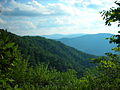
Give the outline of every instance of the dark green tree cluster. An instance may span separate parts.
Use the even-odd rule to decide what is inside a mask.
[[[9,84],[8,86],[7,82],[11,83],[13,80],[10,76],[13,72],[15,70],[13,70],[16,66],[16,65],[18,62],[20,58],[19,55],[20,54],[17,49],[17,48],[14,43],[11,42],[11,40],[7,34],[7,32],[5,31],[1,31],[0,34],[0,88],[6,89],[5,88],[9,87]]]
[[[119,56],[114,54],[108,53],[106,57],[100,57],[96,59],[93,59],[93,63],[96,63],[97,65],[96,67],[87,71],[85,75],[85,79],[87,79],[91,88],[94,90],[119,90],[120,88],[120,58]]]

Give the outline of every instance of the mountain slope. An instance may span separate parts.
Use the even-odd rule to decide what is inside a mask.
[[[72,47],[77,48],[75,49],[80,50],[87,53],[100,56],[105,55],[104,53],[108,52],[112,52],[111,49],[112,48],[116,46],[113,44],[109,44],[109,40],[105,40],[105,38],[110,38],[108,37],[112,36],[112,34],[102,33],[98,34],[90,34],[75,38],[70,38],[72,39],[66,38],[58,39],[58,41],[60,41],[65,44]]]
[[[42,37],[37,37],[25,36],[21,37],[10,33],[10,37],[14,38],[14,41],[18,46],[22,53],[23,55],[24,53],[24,57],[28,57],[29,55],[29,59],[32,66],[36,65],[42,62],[49,64],[49,67],[53,67],[60,71],[66,71],[68,69],[75,69],[77,71],[83,72],[86,67],[90,67],[92,64],[88,63],[90,62],[89,58],[93,58],[97,56],[87,54],[76,50],[77,49],[72,48],[61,43],[61,42],[48,39],[46,39]]]

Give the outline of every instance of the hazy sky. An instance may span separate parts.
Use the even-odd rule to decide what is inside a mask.
[[[0,0],[0,8],[2,11],[0,14],[0,28],[4,28],[9,30],[7,31],[10,31],[19,35],[34,35],[53,34],[63,34],[82,33],[117,33],[118,29],[119,28],[115,25],[110,26],[112,27],[105,26],[104,21],[103,21],[99,12],[103,10],[109,10],[110,7],[115,6],[114,1],[116,0]]]

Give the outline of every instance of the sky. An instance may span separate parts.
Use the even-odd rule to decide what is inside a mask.
[[[99,12],[103,10],[110,10],[108,9],[112,7],[116,7],[116,5],[114,3],[115,0],[0,0],[0,11],[1,9],[0,16],[0,28],[3,28],[18,35],[41,35],[60,34],[74,34],[85,33],[89,34],[98,33],[111,33],[116,34],[119,28],[118,28],[116,24],[114,24],[111,26],[105,26],[105,20],[104,22]]]

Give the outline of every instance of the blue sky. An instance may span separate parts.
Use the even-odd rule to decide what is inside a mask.
[[[119,28],[115,25],[110,26],[112,27],[105,26],[104,22],[99,12],[103,10],[109,10],[109,8],[115,6],[114,1],[116,0],[0,0],[0,8],[2,11],[0,14],[0,28],[4,28],[11,32],[12,32],[19,35],[39,35],[58,34],[62,34],[89,33],[117,33],[118,29]]]

